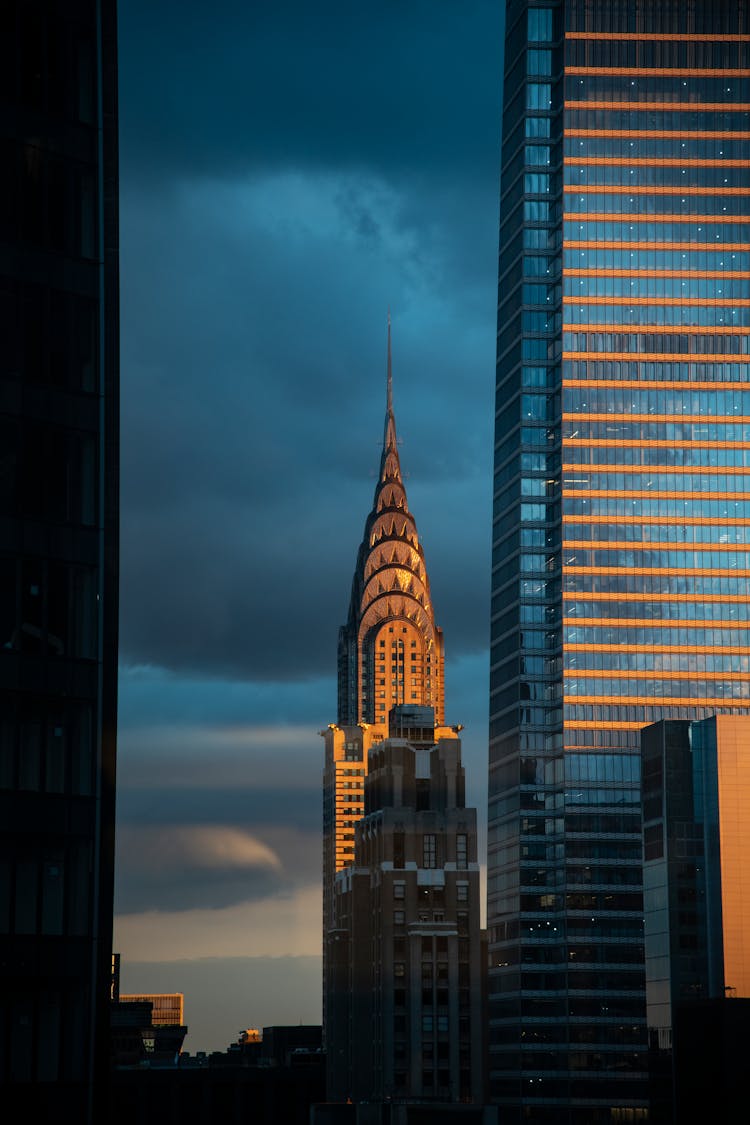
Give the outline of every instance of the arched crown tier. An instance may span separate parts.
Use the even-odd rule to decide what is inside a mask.
[[[434,705],[436,722],[443,723],[443,637],[435,622],[426,568],[414,518],[410,512],[401,472],[392,393],[390,326],[389,322],[387,403],[380,468],[371,510],[367,518],[352,585],[348,622],[340,631],[339,656],[339,723],[387,722],[387,710],[394,700]],[[393,674],[391,652],[386,636],[409,636],[408,651],[419,655],[408,661],[409,671]],[[372,649],[378,636],[377,653]]]

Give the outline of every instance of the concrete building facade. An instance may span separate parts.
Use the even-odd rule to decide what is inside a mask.
[[[480,927],[480,893],[475,810],[465,808],[461,745],[456,730],[435,728],[432,708],[400,708],[392,711],[392,734],[370,752],[365,788],[366,815],[356,826],[354,863],[338,873],[334,889],[334,925],[329,934],[329,1036],[327,1040],[329,1096],[333,1101],[351,1101],[407,1099],[482,1103],[483,1095],[482,945]],[[408,729],[408,739],[396,733],[402,722]]]

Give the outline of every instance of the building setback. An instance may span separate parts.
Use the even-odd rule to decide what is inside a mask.
[[[325,739],[323,916],[324,978],[324,1041],[327,1054],[329,1099],[382,1099],[415,1095],[452,1100],[481,1098],[482,1064],[479,905],[475,810],[466,810],[458,728],[444,725],[443,636],[435,621],[423,553],[401,476],[393,404],[389,324],[386,419],[379,477],[356,564],[347,623],[339,630],[339,720],[322,733]]]
[[[118,495],[118,252],[116,6],[113,0],[71,0],[63,4],[7,0],[0,11],[0,131],[3,153],[0,219],[0,464],[0,1043],[0,1085],[7,1118],[80,1125],[106,1120],[110,1056],[109,1017],[112,937],[117,689]]]
[[[508,1122],[568,1125],[646,1117],[648,1097],[641,863],[640,728],[661,718],[697,719],[716,711],[747,711],[750,698],[747,588],[750,524],[748,328],[750,324],[750,33],[748,0],[546,0],[507,0],[506,15],[497,360],[491,641],[488,893],[491,1095]]]
[[[357,824],[354,863],[338,873],[334,890],[334,924],[328,934],[329,970],[327,1061],[329,1100],[361,1102],[401,1099],[483,1103],[483,1059],[482,954],[479,873],[477,858],[476,810],[465,808],[461,745],[455,731],[435,730],[433,709],[398,706],[392,711],[391,734],[370,752],[365,788],[366,816]]]

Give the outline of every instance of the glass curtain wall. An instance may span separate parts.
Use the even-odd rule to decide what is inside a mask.
[[[699,718],[719,710],[743,712],[750,702],[747,584],[750,573],[750,223],[750,25],[747,2],[570,0],[558,4],[508,0],[506,26],[499,287],[491,676],[488,913],[490,932],[490,1058],[492,1097],[523,1122],[640,1120],[647,1112],[641,868],[639,730],[659,718]]]

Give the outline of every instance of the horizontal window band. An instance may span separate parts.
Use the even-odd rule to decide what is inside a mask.
[[[695,254],[731,251],[745,252],[750,251],[750,242],[730,243],[706,243],[667,241],[617,241],[607,240],[605,244],[599,240],[585,240],[565,239],[562,249],[621,250],[633,250],[645,252],[656,251],[689,251]]]
[[[569,155],[564,157],[563,164],[569,167],[579,166],[584,167],[606,166],[621,167],[645,167],[664,168],[668,167],[695,168],[748,168],[747,160],[733,158],[729,159],[655,157],[614,157]],[[579,185],[590,191],[611,190],[611,185]],[[709,189],[691,187],[684,190],[686,194],[703,194]],[[717,194],[726,194],[729,188],[717,189]],[[566,185],[566,190],[570,189],[572,185]],[[660,190],[657,186],[656,191]]]
[[[563,447],[586,448],[663,448],[716,449],[748,449],[747,442],[739,441],[711,441],[695,440],[697,441],[642,439],[605,439],[563,438]]]
[[[693,593],[654,593],[640,591],[636,593],[580,591],[563,591],[563,601],[577,602],[584,601],[617,601],[630,602],[667,601],[672,602],[728,603],[738,603],[747,604],[747,594],[737,595],[705,594],[697,595]]]
[[[739,68],[692,68],[680,66],[674,67],[603,67],[579,65],[566,65],[565,70],[565,75],[588,76],[616,76],[641,77],[658,77],[662,76],[671,77],[683,76],[688,77],[714,77],[718,78],[729,77],[745,78],[750,77],[750,70]]]
[[[565,31],[565,40],[608,41],[644,41],[711,42],[745,42],[750,43],[750,35],[734,34],[665,33],[623,32],[573,31]]]
[[[662,549],[675,550],[704,551],[740,551],[745,552],[750,550],[750,544],[704,543],[676,543],[671,541],[653,540],[638,542],[628,542],[596,540],[563,540],[562,549],[622,550],[658,550]]]
[[[618,566],[590,566],[562,565],[563,577],[575,575],[583,577],[605,576],[613,578],[634,576],[655,577],[669,576],[676,577],[685,577],[692,576],[744,578],[750,577],[750,569],[742,568],[694,567]],[[668,591],[659,596],[663,599],[671,596]],[[693,600],[700,600],[700,595],[692,594]]]
[[[578,222],[600,222],[612,224],[626,222],[632,224],[642,223],[659,224],[690,224],[696,226],[715,224],[750,224],[750,215],[726,215],[722,214],[704,215],[687,215],[679,213],[662,213],[651,215],[639,213],[593,212],[565,212],[562,220],[567,223]],[[712,242],[699,243],[695,242],[691,244],[694,250],[714,250],[720,245]],[[595,245],[602,249],[617,248],[618,243],[606,241],[598,241]],[[659,244],[642,241],[636,244],[642,249],[648,249]],[[563,249],[574,244],[564,239]],[[673,247],[675,243],[665,242],[664,246]],[[746,250],[749,244],[744,244]]]
[[[600,351],[562,351],[562,361],[622,361],[635,362],[706,363],[750,362],[750,356],[746,353],[675,353]],[[732,382],[727,382],[723,386],[732,387]],[[672,415],[669,420],[675,420]],[[616,334],[624,334],[620,331]],[[613,334],[607,331],[607,335]]]
[[[590,644],[564,643],[564,651],[597,653],[614,651],[631,653],[686,654],[696,654],[743,655],[750,654],[750,647],[746,646],[664,645],[623,643],[618,641],[610,644]],[[732,677],[742,673],[731,673]],[[722,679],[725,674],[718,674]],[[688,628],[693,629],[692,622]],[[679,623],[675,623],[675,627],[679,627]]]
[[[674,139],[687,140],[692,139],[745,140],[750,139],[750,131],[714,130],[656,130],[646,129],[642,130],[630,129],[600,129],[570,128],[565,131],[565,138],[618,139]]]
[[[608,627],[619,626],[626,628],[646,627],[655,629],[664,628],[681,628],[698,629],[702,628],[747,630],[750,626],[750,622],[744,621],[714,619],[706,620],[691,620],[687,623],[670,619],[600,617],[594,618],[563,617],[562,622],[563,626],[571,627],[604,626]]]
[[[651,269],[619,269],[563,267],[563,277],[608,278],[608,277],[649,278],[707,279],[724,280],[743,280],[750,279],[750,271],[718,270],[701,270],[687,269],[683,270]],[[605,249],[610,251],[611,245],[607,243]],[[639,249],[644,249],[643,244],[639,243]],[[602,245],[598,242],[597,248],[602,249]]]
[[[688,187],[676,185],[665,186],[637,185],[632,186],[612,184],[595,185],[565,184],[562,191],[567,194],[622,195],[673,195],[683,197],[716,196],[750,196],[750,187],[701,187],[692,185]],[[720,214],[712,216],[714,221],[725,221],[725,217]],[[648,161],[658,167],[658,161]],[[749,216],[739,216],[746,220]],[[657,216],[663,220],[663,215]]]
[[[584,379],[563,377],[562,382],[563,388],[589,388],[602,387],[632,389],[663,390],[684,390],[699,391],[726,390],[737,391],[750,390],[750,383],[728,381],[678,380],[671,381],[646,379],[642,380],[625,379],[621,380],[601,379]]]
[[[657,515],[652,516],[620,515],[616,516],[592,514],[582,514],[580,515],[564,515],[563,520],[563,527],[569,523],[603,523],[634,524],[648,526],[654,526],[664,524],[678,524],[686,527],[697,526],[711,526],[719,524],[723,526],[744,526],[748,523],[747,519],[738,517],[722,517],[720,521],[714,517],[677,516]]]
[[[577,324],[565,322],[562,331],[579,333],[586,332],[608,335],[682,335],[689,336],[698,334],[703,335],[731,336],[733,335],[750,336],[750,332],[747,327],[736,325],[707,325],[651,324],[646,323],[636,324],[623,323],[611,324]],[[702,353],[691,353],[705,361]],[[739,355],[748,353],[736,353]]]
[[[723,500],[750,501],[750,492],[728,492],[723,490],[715,492],[696,492],[692,491],[655,489],[651,490],[595,489],[570,489],[562,488],[562,495],[563,499],[587,499],[591,498],[602,499],[613,498],[626,499],[679,500],[704,501]]]
[[[717,102],[709,103],[654,101],[633,101],[629,100],[615,101],[587,100],[572,100],[564,102],[564,110],[622,110],[647,112],[652,111],[663,111],[692,113],[699,112],[750,112],[750,103]]]
[[[673,701],[660,698],[642,697],[635,699],[631,697],[609,697],[601,696],[589,697],[568,697],[568,705],[591,704],[620,705],[624,706],[641,705],[662,707],[669,706],[687,707],[692,706],[710,707],[717,706],[727,710],[726,700],[698,699],[700,700],[684,699]],[[565,737],[573,737],[576,730],[624,730],[639,731],[658,719],[638,722],[611,720],[598,721],[594,720],[569,720],[565,725]],[[740,705],[735,709],[744,714],[748,710]],[[585,747],[586,751],[591,752],[591,747]]]
[[[563,674],[565,679],[617,680],[622,679],[652,679],[655,675],[654,670],[625,670],[617,669],[607,670],[575,669],[564,669]],[[735,681],[748,681],[748,672],[716,672],[702,671],[698,673],[694,671],[665,671],[659,670],[657,674],[661,680],[668,682],[673,681],[694,680],[698,674],[701,680],[734,682]]]
[[[690,473],[701,475],[747,475],[750,471],[750,466],[716,466],[630,465],[590,464],[563,464],[561,471],[571,473],[598,473],[607,474],[618,473],[626,475],[656,475],[660,474],[683,475]]]
[[[684,414],[679,416],[672,414],[629,414],[569,412],[563,412],[562,421],[579,422],[583,420],[589,421],[648,422],[681,424],[687,422],[692,424],[697,423],[707,424],[744,423],[745,419],[743,415],[717,416],[696,415]]]
[[[584,477],[599,474],[610,476],[616,473],[624,477],[660,476],[683,477],[688,475],[699,476],[749,476],[750,466],[744,465],[731,465],[727,466],[715,465],[563,465],[562,471],[569,475],[576,474],[575,479],[581,481]],[[659,489],[648,489],[639,488],[637,494],[651,496]],[[713,492],[703,493],[689,492],[693,496],[714,496]],[[570,484],[570,480],[565,479],[563,485]],[[576,493],[586,489],[577,488]],[[729,494],[722,492],[722,496]]]
[[[583,307],[591,305],[605,305],[622,307],[635,306],[671,307],[680,306],[688,309],[692,307],[722,307],[733,308],[750,306],[750,299],[746,298],[727,299],[722,297],[714,298],[682,297],[665,297],[653,295],[639,296],[579,295],[571,294],[562,296],[562,304]],[[693,325],[679,325],[687,332]]]

